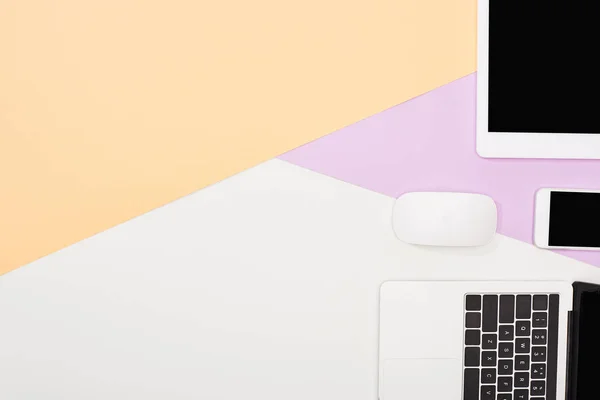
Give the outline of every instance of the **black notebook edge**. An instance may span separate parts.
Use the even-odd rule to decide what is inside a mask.
[[[566,396],[568,400],[577,400],[577,390],[578,374],[579,356],[580,320],[581,298],[583,293],[590,292],[600,292],[600,285],[577,281],[572,284],[573,290],[573,305],[572,310],[569,314],[568,323],[568,336],[567,369]]]

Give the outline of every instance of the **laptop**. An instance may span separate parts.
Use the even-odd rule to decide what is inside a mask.
[[[595,377],[595,369],[600,361],[600,299],[600,286],[580,282],[540,281],[392,281],[383,283],[380,289],[379,400],[583,400],[600,398],[600,380]]]

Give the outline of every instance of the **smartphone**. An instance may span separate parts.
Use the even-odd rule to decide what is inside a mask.
[[[535,208],[534,242],[536,246],[543,248],[560,249],[591,250],[600,250],[600,191],[565,189],[556,189],[544,188],[537,191],[536,195]]]

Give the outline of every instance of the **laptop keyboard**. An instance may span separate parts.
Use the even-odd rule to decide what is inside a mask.
[[[469,294],[465,296],[464,369],[463,400],[556,400],[556,386],[558,335],[559,294]]]

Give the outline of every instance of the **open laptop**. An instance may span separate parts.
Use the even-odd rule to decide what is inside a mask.
[[[487,281],[392,281],[383,283],[380,292],[379,400],[583,400],[600,398],[600,381],[593,374],[600,359],[600,303],[600,286],[556,281],[517,281],[513,282]]]

